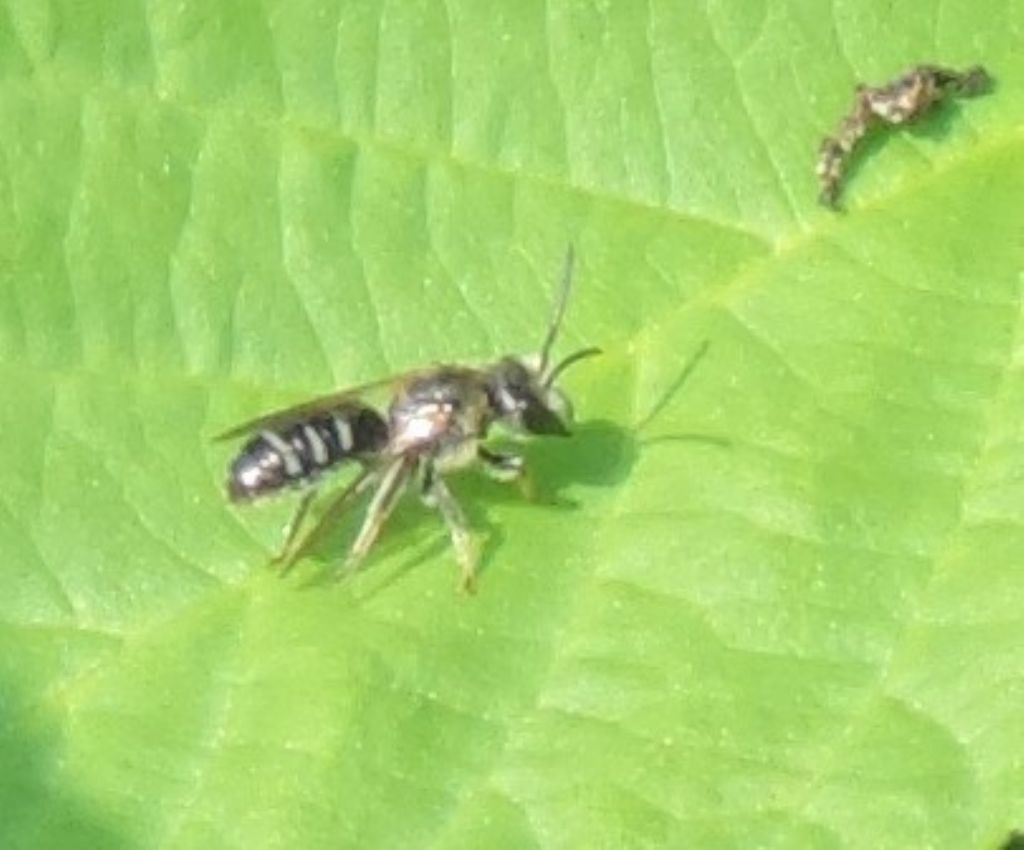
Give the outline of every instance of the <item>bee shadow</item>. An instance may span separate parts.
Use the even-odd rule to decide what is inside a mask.
[[[470,526],[483,540],[477,572],[482,577],[500,561],[500,554],[507,537],[504,525],[491,519],[491,509],[502,504],[525,510],[575,511],[581,507],[581,502],[566,492],[583,488],[611,488],[628,478],[641,455],[648,448],[665,444],[706,445],[719,448],[732,448],[732,442],[725,438],[694,432],[686,432],[638,438],[636,430],[628,430],[606,420],[596,420],[576,426],[571,438],[564,440],[539,440],[528,444],[523,451],[530,473],[532,491],[528,497],[514,484],[496,482],[481,475],[470,474],[456,478],[453,484]],[[434,513],[424,510],[429,521],[439,522],[440,531],[434,543],[397,569],[388,584],[425,561],[445,552],[452,552],[447,532]]]
[[[527,499],[512,485],[477,479],[459,493],[465,492],[464,506],[472,526],[486,533],[486,545],[480,559],[480,573],[485,574],[498,556],[506,535],[502,527],[492,522],[488,515],[488,507],[496,504],[516,503],[540,510],[575,511],[582,503],[565,492],[579,488],[611,488],[628,478],[641,455],[648,448],[668,443],[702,444],[723,448],[732,447],[731,441],[711,435],[687,432],[638,438],[639,430],[623,428],[608,420],[595,420],[576,427],[571,438],[565,441],[547,440],[529,444],[524,454],[532,477],[532,495]]]
[[[564,495],[564,491],[573,486],[596,487],[611,487],[625,479],[630,473],[638,457],[638,446],[634,431],[626,429],[609,420],[593,420],[576,425],[570,437],[531,441],[520,448],[528,468],[528,485],[532,492],[530,501],[573,510],[578,504]],[[499,499],[523,498],[516,487],[484,479],[483,484]]]
[[[525,509],[571,511],[578,509],[581,503],[564,492],[575,487],[611,487],[627,478],[638,457],[638,443],[633,433],[605,419],[578,424],[569,438],[537,439],[526,444],[496,441],[495,448],[518,451],[525,459],[528,471],[524,484],[494,481],[476,468],[453,475],[447,480],[466,516],[469,527],[480,542],[478,569],[480,574],[487,572],[507,537],[502,525],[491,517],[495,506],[513,506]],[[410,571],[448,551],[455,566],[455,559],[447,528],[437,512],[419,503],[416,489],[411,487],[386,525],[377,544],[369,554],[364,569],[372,572],[375,560],[411,543],[415,551],[358,595],[380,593]],[[301,584],[304,588],[320,587],[337,582],[336,554],[344,552],[362,517],[358,506],[331,528],[310,558],[319,568]]]

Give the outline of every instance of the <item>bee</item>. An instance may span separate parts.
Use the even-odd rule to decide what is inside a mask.
[[[471,592],[475,586],[478,556],[467,520],[445,478],[452,472],[475,464],[500,481],[522,481],[527,469],[521,454],[495,451],[484,443],[495,424],[516,435],[569,436],[573,418],[572,404],[555,382],[569,366],[601,352],[597,347],[585,347],[556,362],[550,358],[567,309],[573,278],[574,253],[570,245],[566,257],[561,285],[539,354],[531,356],[505,356],[484,367],[440,364],[331,394],[250,420],[218,436],[218,440],[249,437],[229,465],[226,489],[230,502],[248,503],[297,489],[304,493],[283,534],[283,544],[274,559],[286,571],[317,542],[332,520],[341,515],[357,497],[372,490],[364,518],[348,553],[345,574],[356,570],[368,554],[403,493],[415,485],[424,504],[438,511],[447,527],[461,572],[460,587]],[[351,463],[360,467],[354,479],[328,504],[316,526],[300,541],[299,533],[327,475]],[[377,409],[365,397],[385,388],[392,394],[386,409]]]

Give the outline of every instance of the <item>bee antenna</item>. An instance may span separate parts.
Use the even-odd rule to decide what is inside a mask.
[[[574,261],[574,248],[571,242],[567,249],[560,292],[555,307],[554,313],[540,352],[540,371],[542,375],[546,370],[551,350],[557,337],[567,306],[572,284]]]
[[[579,361],[590,357],[602,354],[604,352],[598,347],[588,347],[576,351],[566,357],[553,367],[550,372],[543,380],[543,385],[545,389],[550,388],[558,376],[570,366]]]

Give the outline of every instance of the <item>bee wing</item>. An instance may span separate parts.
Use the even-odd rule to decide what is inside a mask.
[[[333,393],[320,396],[305,402],[268,413],[242,423],[214,436],[214,441],[223,441],[233,439],[258,430],[271,429],[313,416],[319,413],[335,409],[347,403],[353,402],[374,391],[389,386],[394,386],[403,380],[405,376],[392,376],[387,378],[370,382]]]

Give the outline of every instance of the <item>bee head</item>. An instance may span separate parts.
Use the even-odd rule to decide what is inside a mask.
[[[506,357],[488,370],[488,399],[497,419],[514,430],[534,434],[568,436],[572,420],[572,410],[569,401],[561,391],[554,387],[544,386],[536,368],[537,358],[520,358]]]
[[[488,370],[488,392],[489,402],[498,419],[515,430],[536,434],[568,436],[573,417],[572,405],[565,395],[554,383],[556,378],[569,366],[580,360],[600,353],[600,349],[591,347],[578,350],[552,366],[550,355],[564,316],[571,288],[574,254],[570,245],[566,258],[561,288],[549,326],[539,354],[526,358],[505,357]]]

